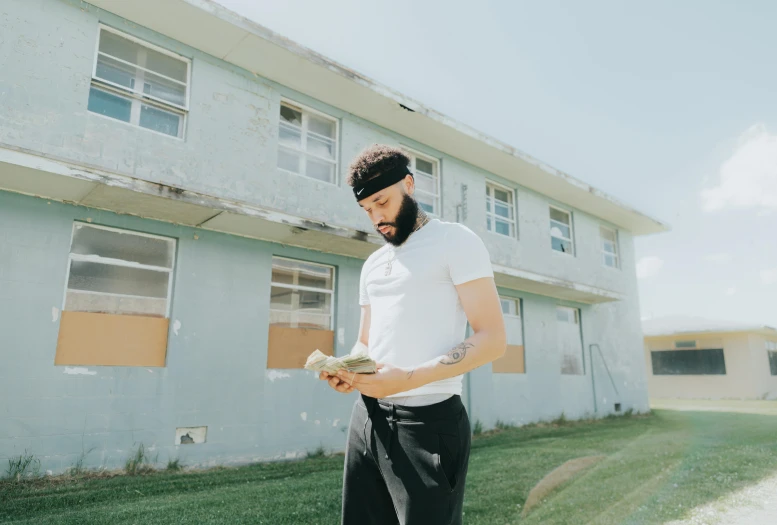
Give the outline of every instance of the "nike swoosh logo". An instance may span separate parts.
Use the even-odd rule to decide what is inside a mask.
[[[357,195],[360,195],[364,190],[365,189],[360,189],[362,190],[357,191]]]

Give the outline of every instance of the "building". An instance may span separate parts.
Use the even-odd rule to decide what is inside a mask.
[[[85,466],[119,467],[140,443],[163,461],[177,456],[187,465],[207,465],[299,456],[319,446],[342,450],[353,397],[335,393],[299,367],[315,347],[342,356],[355,343],[358,325],[358,279],[363,260],[382,243],[343,180],[348,161],[370,143],[399,144],[410,153],[424,209],[443,220],[462,222],[481,235],[490,251],[509,329],[509,352],[500,361],[466,375],[464,397],[472,418],[489,428],[498,420],[517,423],[648,408],[633,248],[633,237],[667,230],[665,226],[580,181],[337,64],[207,0],[92,0],[11,0],[2,6],[0,56],[0,360],[0,459],[30,451],[54,472],[65,470],[85,454]]]
[[[648,386],[650,398],[743,399],[777,399],[777,329],[767,326],[736,323],[683,316],[675,316],[645,320],[643,324],[646,366],[648,371]]]

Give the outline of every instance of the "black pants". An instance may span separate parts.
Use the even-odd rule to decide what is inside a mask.
[[[353,407],[346,449],[342,506],[342,525],[377,525],[390,524],[413,525],[449,525],[462,523],[462,506],[470,451],[471,435],[469,419],[459,396],[455,395],[444,401],[430,405],[415,407],[396,405],[360,394]]]

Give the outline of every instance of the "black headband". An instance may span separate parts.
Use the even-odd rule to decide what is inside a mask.
[[[412,175],[408,166],[400,165],[373,178],[359,185],[353,186],[353,192],[358,202],[404,179],[408,175]]]

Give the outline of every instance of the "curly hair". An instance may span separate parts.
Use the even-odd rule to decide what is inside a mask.
[[[409,157],[398,148],[390,146],[378,144],[373,144],[361,152],[351,163],[348,170],[347,183],[352,187],[365,181],[369,180],[382,173],[401,165],[407,166],[411,163]]]

